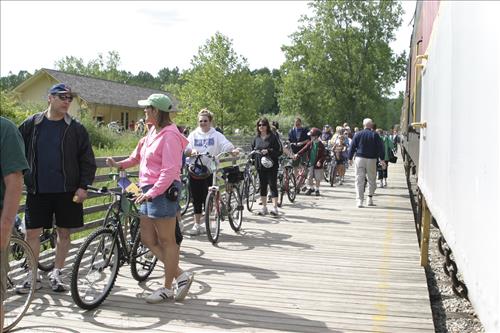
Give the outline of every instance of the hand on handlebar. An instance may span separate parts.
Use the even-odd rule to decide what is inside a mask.
[[[111,167],[120,168],[120,167],[119,163],[115,161],[112,157],[107,157],[106,160],[106,164]]]

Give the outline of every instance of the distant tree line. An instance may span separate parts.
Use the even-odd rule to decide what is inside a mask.
[[[205,106],[215,113],[217,125],[231,132],[236,128],[252,130],[259,115],[279,116],[300,116],[310,125],[319,127],[327,123],[333,126],[347,121],[353,126],[359,125],[364,117],[372,117],[380,127],[389,128],[398,122],[403,96],[389,98],[391,89],[403,77],[406,64],[406,53],[395,54],[388,44],[395,39],[395,32],[401,24],[402,6],[396,1],[364,2],[360,1],[320,0],[309,3],[313,15],[302,17],[297,31],[291,35],[291,44],[281,46],[286,58],[280,69],[265,68],[250,70],[246,58],[236,53],[231,39],[219,32],[207,40],[193,57],[189,69],[182,71],[177,67],[164,67],[155,75],[145,71],[134,74],[128,71],[119,69],[121,60],[118,52],[112,51],[86,62],[82,58],[67,56],[55,62],[55,69],[66,72],[111,80],[128,84],[167,91],[178,98],[182,111],[176,121],[196,127],[196,113]],[[11,89],[32,75],[26,71],[0,78],[0,85],[3,91]]]

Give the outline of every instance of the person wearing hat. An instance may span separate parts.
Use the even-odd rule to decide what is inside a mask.
[[[320,141],[321,131],[317,128],[312,128],[307,134],[311,139],[303,148],[294,155],[294,159],[297,159],[307,153],[309,170],[308,173],[308,182],[309,188],[305,195],[311,195],[314,191],[316,196],[320,196],[320,191],[319,191],[321,180],[323,177],[323,164],[326,156],[325,152],[325,148],[324,144]],[[315,182],[315,188],[314,185],[314,180]]]
[[[179,196],[172,195],[172,193],[180,193],[181,188],[180,173],[182,162],[182,154],[188,142],[172,121],[170,113],[174,112],[170,98],[163,94],[152,94],[145,100],[139,100],[138,104],[144,108],[146,123],[152,124],[146,136],[140,140],[136,148],[127,159],[117,162],[109,156],[106,161],[108,165],[122,169],[126,169],[139,164],[139,182],[142,192],[134,201],[140,205],[140,220],[141,240],[164,264],[164,285],[145,298],[147,303],[158,303],[173,299],[180,300],[184,299],[193,280],[193,274],[189,272],[183,272],[179,266],[179,260],[180,244],[182,239],[176,217],[179,209]],[[174,277],[176,281],[176,291],[174,292],[173,283]]]
[[[191,132],[188,137],[188,145],[184,153],[188,156],[207,153],[214,156],[222,152],[232,152],[237,155],[239,152],[229,140],[212,126],[213,122],[213,113],[205,108],[198,113],[198,127]],[[189,183],[193,201],[194,219],[194,223],[192,227],[188,232],[192,237],[206,232],[205,225],[201,223],[202,212],[208,192],[208,188],[212,185],[212,177],[209,168],[211,161],[207,156],[201,156],[198,158],[189,158],[189,170],[194,171],[189,173]]]
[[[86,187],[93,183],[96,170],[96,164],[88,132],[82,124],[68,114],[68,110],[75,95],[67,84],[61,83],[51,87],[48,93],[48,108],[44,111],[31,116],[20,125],[19,130],[25,142],[25,151],[30,169],[25,175],[25,184],[27,189],[25,219],[27,232],[26,239],[30,245],[37,261],[39,257],[40,243],[39,237],[43,228],[52,228],[54,214],[57,228],[57,242],[54,268],[48,278],[53,291],[60,292],[67,290],[66,286],[63,282],[61,273],[70,245],[70,229],[83,226],[83,202],[87,197]],[[24,283],[16,287],[17,293],[24,293],[30,291],[29,278]],[[42,287],[38,282],[36,288]]]

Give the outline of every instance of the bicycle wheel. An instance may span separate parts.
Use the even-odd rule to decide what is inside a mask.
[[[191,198],[191,195],[189,186],[189,181],[187,177],[182,181],[182,187],[180,195],[180,200],[179,204],[181,208],[181,216],[182,216],[187,212]]]
[[[291,203],[293,203],[296,198],[296,193],[297,195],[296,189],[296,185],[295,174],[294,176],[293,171],[291,168],[287,168],[285,171],[286,174],[285,177],[287,179],[288,185],[285,184],[287,191],[286,191],[288,198]]]
[[[135,240],[131,252],[130,263],[131,273],[135,280],[141,282],[147,279],[154,269],[157,262],[157,257],[141,242],[140,233],[141,232],[137,232]]]
[[[205,221],[207,236],[209,240],[212,244],[216,244],[220,233],[221,210],[220,197],[220,192],[209,192],[206,200],[205,207]]]
[[[329,182],[330,180],[330,172],[329,168],[330,168],[331,161],[325,161],[323,165],[323,175],[326,182]]]
[[[249,212],[252,212],[256,194],[256,188],[255,181],[254,177],[251,176],[246,178],[245,183],[245,191],[246,205]]]
[[[75,303],[81,308],[89,310],[97,307],[104,301],[112,289],[116,279],[120,265],[118,238],[115,231],[107,228],[101,228],[92,233],[81,246],[77,254],[73,267],[71,277],[71,295]]]
[[[7,287],[3,302],[4,311],[5,315],[4,320],[4,326],[1,332],[6,332],[15,327],[26,313],[33,299],[36,287],[36,267],[34,255],[28,243],[22,239],[17,237],[11,237],[9,247],[9,251],[5,253],[5,257],[2,256],[1,260],[3,265],[8,263],[7,279],[6,283]],[[16,293],[16,286],[24,284],[30,276],[31,287],[26,293],[20,294]]]
[[[256,170],[254,169],[251,174],[252,174],[253,181],[255,190],[255,193],[259,193],[260,191],[260,183],[259,176]]]
[[[278,197],[278,201],[277,203],[278,207],[282,207],[283,200],[284,194],[286,191],[286,186],[284,183],[284,182],[286,178],[285,174],[286,170],[280,175],[278,175],[278,189],[279,193]]]
[[[237,232],[241,229],[243,217],[243,207],[240,193],[234,185],[232,189],[229,193],[227,206],[228,208],[228,215],[229,223],[232,229]]]
[[[330,175],[330,185],[332,188],[337,180],[337,166],[335,162],[331,167],[330,170],[331,170]]]
[[[54,267],[55,261],[55,251],[57,240],[57,235],[56,228],[49,229],[44,229],[40,237],[40,246],[41,246],[38,264],[38,268],[43,271],[47,272],[51,271]]]

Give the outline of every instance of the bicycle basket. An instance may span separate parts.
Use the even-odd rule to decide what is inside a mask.
[[[226,167],[222,169],[224,179],[225,178],[226,178],[228,183],[237,183],[243,180],[244,176],[243,177],[243,172],[240,171],[238,166],[233,166],[229,167]]]

